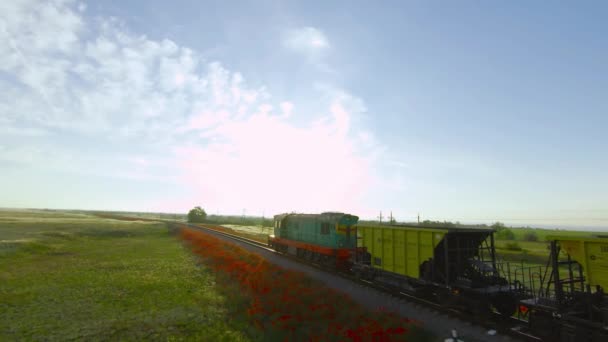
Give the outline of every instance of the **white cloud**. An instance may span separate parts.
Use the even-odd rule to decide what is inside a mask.
[[[283,46],[304,56],[308,63],[312,64],[319,70],[323,72],[332,74],[336,72],[325,60],[326,55],[331,46],[327,37],[321,30],[313,27],[300,27],[302,28],[293,29],[285,31],[283,35]]]
[[[0,79],[0,122],[7,125],[4,131],[15,133],[20,127],[30,127],[24,134],[37,135],[45,130],[61,132],[65,136],[95,137],[99,141],[122,141],[124,146],[141,145],[155,152],[128,157],[129,151],[119,151],[116,163],[128,171],[109,168],[103,171],[130,178],[161,179],[159,168],[172,179],[178,174],[183,185],[197,184],[195,200],[224,211],[239,210],[243,206],[256,207],[257,211],[355,209],[363,193],[373,180],[371,172],[372,159],[366,151],[372,138],[353,127],[366,110],[363,102],[342,89],[321,86],[327,109],[310,117],[324,116],[322,120],[302,125],[306,118],[298,116],[299,126],[290,121],[296,104],[286,101],[275,101],[264,87],[250,86],[242,74],[228,69],[219,62],[206,62],[198,52],[178,45],[170,40],[157,41],[131,32],[118,20],[102,18],[90,23],[82,17],[84,6],[67,1],[58,1],[41,4],[35,1],[11,2],[0,4],[0,71],[9,77]],[[313,57],[329,47],[329,42],[322,32],[312,27],[289,32],[285,38],[285,46]],[[17,161],[18,157],[43,166],[53,146],[5,147],[0,156],[0,161]],[[70,150],[57,152],[54,167],[74,171],[86,166],[82,163],[100,162],[77,148],[84,141],[75,140]],[[100,157],[104,165],[112,165],[111,157]],[[157,168],[156,174],[150,174],[150,168]]]
[[[315,58],[319,57],[321,53],[329,48],[330,44],[325,34],[319,29],[312,27],[301,27],[303,28],[293,29],[285,32],[283,39],[284,46],[297,52],[305,54],[310,58]]]
[[[206,131],[205,135],[212,143],[206,146],[180,146],[176,148],[187,179],[218,206],[239,212],[244,205],[249,211],[278,210],[321,211],[330,208],[338,210],[362,210],[361,203],[367,189],[375,184],[374,161],[381,151],[372,135],[359,127],[353,129],[353,119],[361,116],[365,110],[364,102],[342,90],[328,87],[322,90],[328,104],[323,118],[300,127],[292,124],[289,119],[294,106],[291,102],[280,102],[280,114],[273,114],[273,106],[261,105],[256,113],[241,120],[228,120],[217,123],[213,128]],[[225,179],[222,185],[218,185],[218,179]]]
[[[280,104],[283,116],[286,117],[286,118],[291,116],[294,106],[291,102],[285,101]]]
[[[330,208],[341,210],[353,209],[360,202],[362,194],[370,184],[369,170],[371,161],[366,157],[357,155],[355,142],[335,130],[335,126],[342,127],[343,123],[331,121],[326,125],[300,128],[292,125],[281,116],[274,116],[262,111],[242,121],[226,122],[213,130],[212,135],[217,141],[207,146],[181,146],[176,149],[187,177],[212,202],[221,207],[237,212],[244,206],[258,213],[264,209],[283,210],[318,211]],[[218,184],[219,179],[226,180]]]
[[[26,143],[16,146],[6,143],[4,144],[0,144],[0,163],[18,164],[18,165],[26,167],[31,166],[44,165],[46,169],[57,170],[66,170],[72,166],[69,165],[74,165],[75,157],[70,153],[65,151],[61,151],[48,148],[48,146],[30,143]]]
[[[348,132],[350,125],[350,114],[345,110],[343,106],[340,102],[336,101],[331,105],[330,109],[332,114],[335,121],[337,131],[340,135],[345,136]]]
[[[8,124],[4,125],[2,124],[2,120],[0,120],[0,135],[8,137],[37,137],[46,136],[50,134],[47,130],[31,127],[16,127],[12,125]]]
[[[58,1],[42,4],[35,2],[4,2],[1,17],[2,29],[0,33],[0,70],[11,76],[0,81],[0,103],[11,103],[1,108],[0,116],[26,123],[90,133],[97,132],[135,136],[143,135],[152,137],[190,122],[190,116],[200,114],[201,108],[215,112],[241,105],[246,108],[265,98],[265,89],[248,88],[240,74],[228,71],[219,62],[206,63],[199,54],[190,49],[178,46],[170,40],[156,41],[130,33],[118,20],[100,18],[98,25],[85,22],[71,3]]]

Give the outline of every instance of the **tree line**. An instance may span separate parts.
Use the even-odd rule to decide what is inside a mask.
[[[189,211],[187,218],[188,222],[193,223],[214,223],[231,224],[251,226],[273,227],[273,219],[271,218],[247,216],[225,215],[208,215],[202,207],[198,206]]]
[[[482,224],[477,224],[473,225],[467,224],[462,224],[458,221],[454,222],[448,221],[439,221],[425,220],[419,223],[404,223],[408,225],[417,225],[423,227],[450,228],[462,227],[473,228],[492,228],[496,230],[495,238],[499,240],[510,240],[533,241],[539,241],[538,233],[533,229],[529,227],[523,227],[519,228],[507,227],[501,222],[496,222],[492,225]],[[222,215],[208,215],[203,208],[197,206],[190,210],[187,216],[188,222],[192,223],[219,222],[226,224],[233,224],[272,227],[272,219],[268,218],[260,217],[230,216]],[[378,224],[378,222],[372,221],[367,221],[361,220],[360,224]],[[397,224],[396,220],[386,224]],[[520,230],[517,234],[514,229]]]

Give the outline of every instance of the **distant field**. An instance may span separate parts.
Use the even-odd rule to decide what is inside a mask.
[[[530,232],[532,232],[537,235],[539,241],[545,241],[548,236],[564,236],[585,237],[589,237],[594,235],[601,234],[601,232],[578,231],[570,230],[544,229],[522,228],[511,228],[511,230],[515,235],[515,240],[524,240],[525,235]]]
[[[230,319],[227,315],[230,300],[215,289],[215,276],[196,266],[196,261],[168,231],[167,227],[161,223],[120,221],[81,214],[39,211],[14,211],[0,210],[0,340],[69,340],[73,339],[100,340],[208,340],[243,341],[248,339],[240,333],[243,323]]]
[[[549,251],[547,248],[549,242],[543,241],[534,242],[522,241],[496,240],[496,252],[499,259],[506,261],[519,263],[521,262],[535,264],[546,264],[549,256]],[[522,250],[510,250],[507,246],[515,243]]]
[[[598,234],[598,232],[572,231],[560,230],[540,229],[522,228],[513,228],[509,229],[514,233],[514,240],[496,239],[496,248],[499,258],[511,262],[522,262],[526,264],[537,264],[546,265],[549,255],[549,245],[548,238],[552,236],[566,236],[578,238],[590,237]],[[537,241],[526,241],[526,235],[532,233],[537,237]]]
[[[224,224],[221,225],[223,226],[235,230],[251,234],[258,235],[269,235],[273,233],[273,228],[271,227],[254,226],[246,225]]]

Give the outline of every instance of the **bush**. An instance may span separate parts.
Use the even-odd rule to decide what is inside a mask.
[[[515,239],[515,235],[513,231],[512,230],[507,228],[503,228],[496,233],[496,238],[500,240],[513,240]]]
[[[207,222],[213,222],[219,224],[231,224],[238,225],[253,226],[272,227],[274,226],[274,222],[273,218],[258,217],[252,216],[241,216],[219,215],[208,215],[207,218]]]
[[[538,237],[536,233],[537,232],[531,231],[527,232],[526,232],[523,238],[525,242],[526,241],[534,241],[532,242],[538,241]]]
[[[522,249],[517,242],[510,242],[505,245],[505,249],[515,251],[521,251]]]

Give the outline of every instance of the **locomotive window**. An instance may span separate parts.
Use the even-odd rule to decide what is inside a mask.
[[[329,233],[329,223],[322,223],[321,226],[321,234],[328,235]]]

